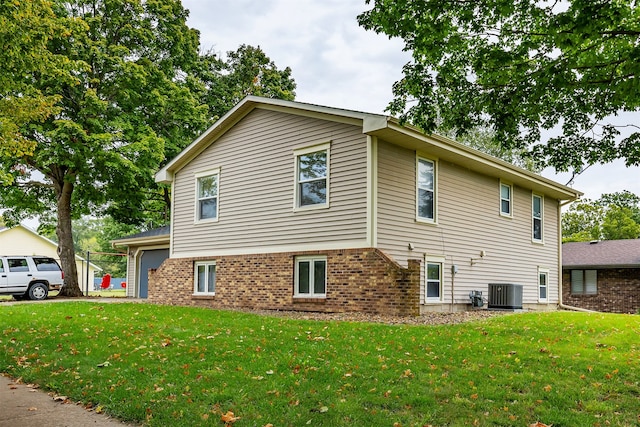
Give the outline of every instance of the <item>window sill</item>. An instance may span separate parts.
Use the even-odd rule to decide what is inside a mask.
[[[219,218],[217,217],[215,218],[208,219],[196,220],[194,221],[194,225],[205,225],[219,222]]]
[[[193,294],[192,297],[193,300],[211,300],[215,299],[215,294],[209,295]]]
[[[434,220],[431,220],[423,218],[417,217],[415,220],[416,223],[428,225],[437,226],[438,224],[438,222]]]
[[[330,207],[328,203],[324,203],[326,204],[309,205],[305,206],[300,206],[294,207],[293,212],[296,213],[311,211],[327,209]]]
[[[293,301],[295,303],[309,303],[324,304],[326,301],[326,297],[304,297],[294,296]]]

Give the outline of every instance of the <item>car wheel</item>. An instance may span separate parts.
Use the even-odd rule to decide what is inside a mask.
[[[48,294],[48,286],[42,283],[35,283],[29,288],[28,295],[31,300],[43,300],[47,298]]]

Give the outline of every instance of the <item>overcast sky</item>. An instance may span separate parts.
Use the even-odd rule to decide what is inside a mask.
[[[279,68],[291,67],[293,77],[297,84],[296,101],[382,114],[392,97],[392,84],[402,77],[402,68],[411,56],[402,51],[403,43],[399,40],[392,40],[359,27],[356,20],[357,15],[370,7],[361,0],[182,0],[184,7],[190,11],[189,25],[201,32],[202,50],[212,50],[223,55],[243,44],[260,46]],[[605,166],[593,166],[576,178],[572,186],[585,193],[585,197],[596,199],[602,194],[628,190],[640,196],[640,168],[625,168],[623,161]],[[570,177],[567,173],[557,176],[551,171],[545,171],[544,175],[566,185]],[[640,113],[627,113],[623,118],[628,123],[640,124]]]

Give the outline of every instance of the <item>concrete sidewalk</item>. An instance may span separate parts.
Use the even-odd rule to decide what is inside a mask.
[[[0,427],[85,427],[89,426],[102,427],[123,427],[131,424],[122,423],[105,415],[86,410],[81,406],[56,400],[45,392],[33,387],[24,384],[20,384],[5,376],[0,373]]]

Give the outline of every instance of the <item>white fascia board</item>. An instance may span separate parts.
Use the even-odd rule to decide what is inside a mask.
[[[537,191],[552,195],[556,198],[563,200],[574,200],[580,197],[583,193],[534,173],[445,137],[435,134],[427,135],[409,125],[401,125],[397,119],[388,118],[384,121],[379,117],[366,118],[363,128],[366,134],[377,135],[391,143],[413,142],[409,144],[417,148],[421,144],[427,144],[438,151],[437,156],[443,159],[469,167],[480,172],[494,171],[492,175],[507,179],[519,185],[527,182]]]

